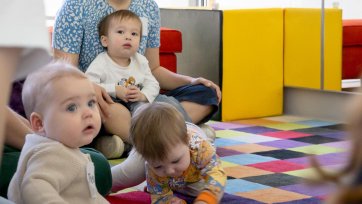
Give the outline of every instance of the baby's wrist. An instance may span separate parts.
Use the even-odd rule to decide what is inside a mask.
[[[125,95],[125,87],[124,87],[120,85],[116,85],[115,88],[116,97],[120,99],[124,99],[121,97]]]

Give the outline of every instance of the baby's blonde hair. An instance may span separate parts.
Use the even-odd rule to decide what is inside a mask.
[[[177,109],[167,103],[159,102],[155,102],[150,104],[146,104],[141,107],[135,112],[131,122],[130,137],[133,144],[136,149],[146,160],[157,161],[162,161],[167,158],[168,152],[178,144],[182,143],[188,145],[189,140],[187,134],[186,124],[182,115]]]
[[[48,85],[53,84],[57,80],[66,77],[71,77],[88,79],[83,72],[82,72],[76,67],[64,61],[59,60],[50,63],[29,75],[28,76],[25,81],[22,92],[22,99],[26,116],[29,120],[31,112],[39,112],[43,106],[45,102],[49,101],[48,97],[49,91],[55,91],[48,89]],[[71,84],[64,84],[64,86],[71,86]]]

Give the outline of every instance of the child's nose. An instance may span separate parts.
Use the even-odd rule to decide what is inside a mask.
[[[171,167],[166,169],[166,174],[169,175],[173,175],[175,172],[174,168]]]
[[[86,118],[94,116],[93,115],[93,110],[91,108],[87,107],[86,107],[83,112],[83,117]]]
[[[131,40],[132,36],[132,34],[126,34],[126,38],[127,40]]]

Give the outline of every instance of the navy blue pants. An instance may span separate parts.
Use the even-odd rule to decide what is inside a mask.
[[[218,111],[219,104],[218,103],[217,95],[215,90],[209,87],[204,86],[204,85],[199,84],[197,85],[188,85],[182,86],[168,92],[164,93],[167,96],[172,97],[178,101],[178,102],[187,101],[196,103],[201,105],[212,106],[212,110],[211,113],[204,118],[199,123],[199,124],[204,123],[211,119],[214,114]],[[183,109],[182,113],[184,114],[186,121],[191,122],[189,116],[188,117],[186,113]]]

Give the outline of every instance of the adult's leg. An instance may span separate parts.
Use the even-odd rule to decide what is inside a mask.
[[[145,161],[141,155],[133,149],[132,150],[126,160],[121,163],[111,168],[113,184],[112,187],[112,192],[116,192],[118,191],[126,188],[135,186],[141,183],[146,180],[145,169]]]
[[[5,123],[7,119],[6,116],[6,110],[9,97],[10,93],[10,88],[11,82],[17,66],[17,64],[21,49],[17,48],[0,48],[0,85],[1,89],[0,100],[0,153],[4,152],[3,151],[4,137],[5,139],[4,133],[5,135]],[[1,161],[1,157],[0,155],[0,159]]]
[[[0,159],[1,163],[0,176],[1,177],[0,181],[1,187],[0,185],[1,196],[6,197],[7,195],[7,187],[12,176],[15,171],[12,168],[8,170],[8,167],[4,167],[3,164],[14,165],[16,170],[17,161],[11,162],[6,158],[2,159],[4,139],[5,137],[5,126],[7,119],[7,105],[10,93],[10,87],[20,54],[21,49],[17,48],[0,48],[0,85],[1,89],[0,100]]]
[[[190,118],[188,113],[186,112],[184,108],[179,101],[172,96],[162,95],[164,94],[159,94],[155,99],[154,101],[157,102],[164,102],[169,104],[176,108],[184,117],[185,121],[189,122],[193,122],[191,118]]]
[[[96,186],[98,190],[98,191],[101,195],[105,196],[110,193],[110,192],[112,185],[112,177],[109,163],[107,159],[100,153],[94,149],[90,148],[80,148],[83,153],[89,154],[94,164],[95,170],[95,174]]]
[[[9,108],[7,108],[6,120],[5,137],[5,144],[9,145],[18,149],[21,149],[25,142],[25,136],[33,131],[31,130],[30,126],[29,121]]]
[[[180,102],[180,103],[186,112],[187,112],[193,123],[198,124],[207,116],[212,112],[213,108],[212,106],[198,104],[194,102],[186,101],[185,101]]]
[[[187,113],[190,117],[193,123],[198,124],[206,122],[217,112],[219,103],[218,101],[216,92],[211,88],[203,85],[197,84],[199,85],[186,85],[170,91],[166,93],[167,96],[171,96],[178,100],[181,104],[183,108]]]
[[[118,136],[123,140],[121,141],[129,142],[129,131],[130,127],[131,115],[129,111],[126,107],[121,104],[117,103],[115,103],[110,105],[110,111],[111,115],[108,120],[106,120],[103,124],[107,132]]]
[[[133,115],[137,109],[141,107],[143,105],[148,103],[146,102],[133,102],[129,103],[129,108],[131,115]]]

